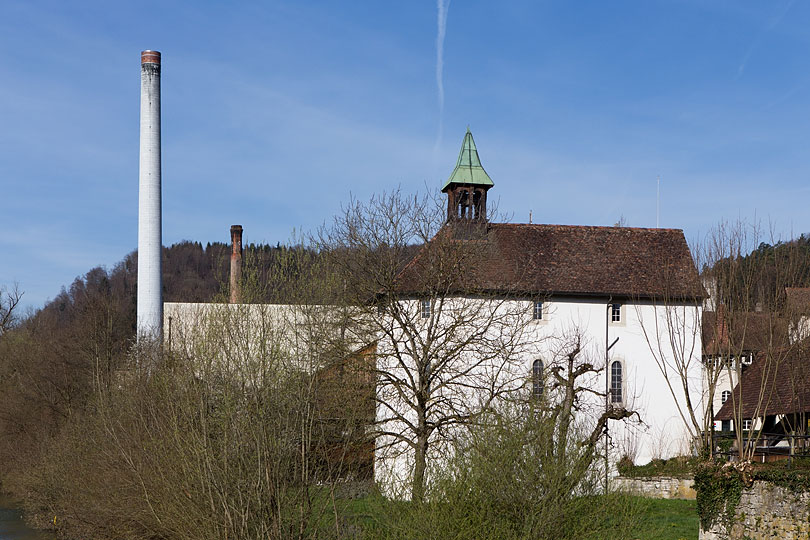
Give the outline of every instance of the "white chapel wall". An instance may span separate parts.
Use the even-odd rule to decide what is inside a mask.
[[[691,452],[692,441],[676,402],[686,414],[681,380],[674,378],[671,342],[680,343],[691,364],[687,382],[697,417],[701,418],[704,405],[701,361],[700,308],[694,305],[681,305],[669,311],[669,318],[675,313],[681,329],[672,337],[666,329],[667,313],[664,307],[647,302],[627,303],[622,306],[621,321],[617,323],[607,322],[608,340],[620,339],[610,351],[610,361],[619,360],[623,363],[624,386],[623,391],[626,408],[638,411],[643,423],[610,421],[611,447],[611,460],[614,464],[623,454],[630,454],[639,465],[656,458],[666,458]],[[559,360],[576,335],[581,336],[582,356],[597,365],[604,366],[606,320],[610,316],[605,299],[550,298],[545,302],[543,319],[529,324],[523,330],[523,342],[519,349],[521,360],[518,364],[509,366],[500,376],[501,380],[518,387],[530,381],[532,363],[539,358],[543,360],[546,369]],[[409,486],[413,452],[404,444],[389,446],[390,439],[380,438],[374,475],[383,486],[398,484],[401,490]],[[503,309],[512,311],[517,304],[525,307],[525,316],[531,317],[531,302],[511,300],[503,304]],[[604,409],[604,402],[594,397],[589,405],[591,413],[598,416]],[[604,393],[605,372],[588,383]],[[435,445],[433,457],[440,461],[449,451],[444,445]],[[467,403],[473,408],[479,402],[474,390],[468,389]],[[392,346],[384,337],[380,342],[381,362],[385,362],[385,349]],[[395,396],[385,396],[389,402],[387,406],[397,407]],[[660,366],[673,377],[669,386]],[[388,428],[394,430],[406,428],[393,422]],[[650,338],[656,353],[651,353]],[[414,299],[413,311],[419,309]],[[688,339],[694,342],[683,346]]]

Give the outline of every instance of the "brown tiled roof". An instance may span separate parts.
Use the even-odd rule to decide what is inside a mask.
[[[735,355],[765,350],[785,344],[788,337],[786,320],[771,312],[717,312],[704,310],[702,320],[702,334],[703,354],[708,355],[730,354]]]
[[[458,225],[445,225],[431,243],[454,235],[460,243],[467,242],[475,254],[459,270],[461,275],[455,292],[485,291],[490,292],[591,296],[633,297],[703,298],[705,294],[682,231],[677,229],[664,229],[495,223],[485,225],[475,240],[459,239],[468,237],[453,230]],[[428,243],[401,273],[398,280],[400,291],[418,294],[427,289],[431,256]]]
[[[810,346],[803,342],[788,350],[783,348],[772,351],[770,355],[763,353],[757,354],[753,363],[742,375],[741,382],[733,391],[733,398],[729,398],[715,415],[715,420],[730,420],[734,418],[734,407],[738,408],[743,419],[759,416],[805,412],[810,411]]]

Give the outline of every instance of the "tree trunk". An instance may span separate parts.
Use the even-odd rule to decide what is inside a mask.
[[[417,443],[415,453],[415,458],[412,491],[411,495],[414,502],[420,503],[424,500],[425,484],[426,458],[428,443],[428,437],[423,429],[417,438]]]

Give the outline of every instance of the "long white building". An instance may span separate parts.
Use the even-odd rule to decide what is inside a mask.
[[[443,423],[450,407],[458,419],[475,414],[476,409],[507,397],[540,395],[551,390],[554,370],[577,343],[581,345],[580,359],[601,369],[585,382],[604,397],[593,397],[582,413],[595,418],[609,407],[621,407],[638,412],[637,419],[609,423],[611,464],[626,454],[640,465],[651,459],[691,453],[700,431],[692,417],[700,424],[705,406],[702,381],[700,317],[705,294],[682,231],[675,229],[489,223],[486,208],[487,192],[494,184],[482,166],[471,134],[468,129],[455,169],[442,190],[448,195],[446,224],[399,276],[397,313],[378,345],[378,363],[377,418],[379,431],[374,476],[386,493],[406,492],[413,471],[415,426],[427,423],[433,426],[429,458],[440,459],[449,453],[451,422]],[[434,273],[436,245],[444,242],[472,252],[469,265],[456,268],[458,280]],[[419,418],[415,388],[439,384],[437,403],[428,410],[427,418]],[[435,369],[447,370],[443,380],[430,373]],[[444,362],[442,367],[417,368],[431,362]]]
[[[376,350],[376,409],[374,475],[385,494],[405,493],[412,480],[415,447],[419,442],[414,430],[421,424],[430,424],[428,459],[435,464],[450,455],[454,431],[483,408],[511,399],[537,399],[554,391],[553,373],[579,345],[578,362],[592,364],[595,369],[580,381],[595,392],[580,404],[583,424],[593,423],[605,410],[624,409],[638,413],[631,418],[607,423],[610,468],[624,455],[638,463],[692,453],[707,404],[701,362],[701,312],[705,294],[682,231],[674,229],[491,223],[487,215],[487,193],[494,184],[482,166],[471,133],[467,130],[455,170],[442,190],[448,195],[446,224],[399,274],[394,290],[380,293],[378,310],[358,305],[357,328],[349,328],[350,350]],[[320,369],[312,345],[322,344],[327,334],[309,336],[302,317],[329,318],[334,307],[166,304],[164,339],[172,340],[172,350],[207,342],[216,348],[213,358],[239,343],[245,354],[239,363],[251,363],[270,341],[286,350],[286,357],[313,360],[293,367],[306,370]],[[227,330],[213,340],[206,332],[213,314],[226,317],[215,327]],[[431,386],[430,400],[420,419],[417,389]],[[234,255],[242,249],[234,239]],[[355,390],[347,380],[347,393]]]

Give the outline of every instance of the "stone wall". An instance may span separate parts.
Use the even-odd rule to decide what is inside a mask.
[[[635,478],[617,477],[613,479],[613,484],[616,490],[651,498],[668,499],[685,499],[694,500],[697,494],[693,488],[694,480],[690,478],[686,479],[682,478],[666,477],[647,477]]]
[[[723,523],[715,523],[711,530],[700,530],[700,540],[733,540],[788,539],[803,539],[810,538],[810,493],[796,493],[788,489],[762,481],[755,481],[751,487],[743,490],[729,532]]]

